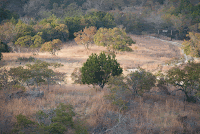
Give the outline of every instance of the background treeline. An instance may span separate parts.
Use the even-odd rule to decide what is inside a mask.
[[[1,42],[15,46],[38,48],[39,47],[46,42],[53,41],[54,39],[58,39],[64,42],[75,37],[74,33],[84,29],[86,27],[95,26],[97,30],[101,27],[106,28],[122,27],[127,32],[135,34],[157,33],[157,29],[167,29],[176,31],[176,38],[182,39],[186,38],[188,31],[192,31],[199,32],[200,14],[200,4],[198,0],[59,0],[55,1],[51,0],[4,0],[0,2],[0,12],[1,16],[0,35]]]

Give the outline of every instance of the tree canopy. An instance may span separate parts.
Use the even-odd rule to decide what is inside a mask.
[[[81,80],[83,84],[91,84],[95,85],[96,84],[103,88],[108,81],[108,79],[112,76],[117,76],[123,73],[121,72],[123,71],[119,64],[115,58],[116,57],[111,57],[109,54],[108,56],[103,52],[102,51],[99,55],[95,54],[90,55],[86,62],[84,63],[82,68],[81,69]]]
[[[112,28],[106,29],[108,28],[100,28],[97,32],[94,37],[94,41],[96,45],[99,45],[107,47],[107,48],[110,52],[111,50],[114,51],[118,50],[121,51],[132,51],[132,49],[127,46],[130,46],[135,43],[129,36],[128,37],[124,29],[116,28],[110,29]]]
[[[81,44],[85,46],[86,49],[88,49],[90,44],[92,44],[94,41],[93,42],[94,38],[94,34],[95,36],[97,29],[96,31],[96,27],[92,26],[88,28],[86,26],[83,30],[82,32],[82,30],[78,32],[74,33],[74,34],[76,38],[73,40],[75,40],[77,44]]]
[[[58,39],[54,39],[53,41],[45,42],[42,46],[40,50],[41,51],[45,51],[49,52],[54,55],[55,55],[55,53],[56,51],[61,49],[62,45],[62,41]]]
[[[189,96],[189,93],[192,91],[197,90],[195,91],[200,91],[200,63],[189,62],[183,69],[181,69],[177,67],[171,68],[173,69],[168,70],[167,75],[168,78],[167,82],[175,86],[178,86],[180,88],[179,90],[183,91],[185,94],[187,102],[188,101],[194,101],[193,96]]]

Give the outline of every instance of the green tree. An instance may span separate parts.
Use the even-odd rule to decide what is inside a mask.
[[[173,69],[168,70],[167,75],[168,79],[167,82],[175,86],[177,86],[181,89],[177,89],[184,92],[186,97],[186,101],[191,101],[195,102],[193,96],[189,96],[189,93],[196,90],[196,91],[200,91],[200,63],[189,62],[183,69],[181,69],[177,67],[171,68]]]
[[[15,30],[17,34],[16,36],[16,40],[21,37],[28,35],[30,36],[34,36],[35,34],[35,32],[32,26],[28,25],[24,23],[20,20],[18,20],[18,23],[16,25]]]
[[[7,44],[1,41],[1,38],[0,41],[0,52],[9,52],[9,49]]]
[[[49,52],[54,55],[55,55],[55,53],[56,51],[61,49],[62,45],[62,41],[58,39],[54,39],[53,41],[45,42],[42,46],[40,50],[41,51],[45,51]]]
[[[115,56],[113,57],[109,56],[111,55],[106,56],[106,55],[103,51],[99,56],[95,54],[90,55],[86,62],[81,69],[81,73],[82,73],[81,77],[82,77],[81,79],[84,85],[85,84],[91,84],[95,85],[96,84],[100,86],[103,90],[103,88],[108,81],[108,78],[109,80],[110,76],[114,76],[122,74],[122,70],[123,71],[119,64],[115,58]]]
[[[32,44],[31,36],[30,35],[26,35],[21,37],[20,36],[17,40],[16,42],[15,40],[15,45],[21,47],[30,47]]]
[[[109,94],[105,96],[108,100],[110,100],[112,104],[117,105],[120,109],[121,107],[126,108],[126,105],[128,101],[130,95],[132,95],[132,93],[129,89],[128,85],[125,81],[125,77],[121,75],[122,76],[118,76],[110,77],[107,84],[108,84],[108,88]]]
[[[44,39],[41,37],[43,33],[42,32],[38,32],[38,33],[30,39],[33,41],[33,45],[29,46],[32,47],[36,48],[41,47],[44,42]]]
[[[147,73],[144,69],[140,68],[139,67],[139,71],[134,72],[128,75],[126,78],[127,83],[130,88],[129,88],[132,93],[132,95],[139,95],[137,94],[141,95],[146,91],[150,90],[154,85],[155,87],[156,78],[152,73],[148,72]]]
[[[182,48],[183,48],[185,54],[190,55],[194,57],[200,57],[200,33],[189,32],[189,33],[190,34],[186,35],[190,37],[190,40],[189,41],[185,40],[182,44]]]
[[[125,77],[121,75],[119,76],[110,77],[107,83],[108,84],[108,88],[109,94],[105,96],[108,99],[112,102],[112,104],[119,106],[119,108],[121,107],[126,108],[126,105],[128,101],[137,95],[142,95],[145,91],[149,91],[154,85],[155,87],[156,78],[154,75],[149,72],[146,72],[144,69],[140,68],[139,67],[139,71],[133,72]]]
[[[127,35],[124,29],[116,28],[110,29],[112,28],[106,29],[108,28],[100,28],[97,32],[94,37],[94,41],[96,45],[106,46],[109,51],[117,51],[115,50],[124,51],[132,51],[132,49],[127,46],[131,46],[131,44],[136,43],[128,36]]]
[[[63,24],[59,24],[59,25],[55,27],[55,29],[57,33],[56,32],[57,37],[54,37],[63,41],[67,41],[69,37],[69,33],[67,25]]]
[[[38,88],[39,84],[47,82],[48,84],[48,88],[49,90],[49,86],[51,79],[52,81],[55,76],[55,74],[53,70],[48,68],[50,67],[48,66],[53,66],[55,68],[62,66],[61,64],[55,63],[50,63],[44,62],[37,60],[35,64],[26,64],[26,68],[25,68],[21,66],[15,68],[11,68],[9,72],[8,71],[9,76],[11,76],[14,82],[17,83],[26,84],[28,86],[29,81],[32,79]]]
[[[68,27],[69,29],[69,38],[74,38],[74,33],[79,31],[83,29],[85,26],[86,25],[82,24],[83,19],[80,15],[79,17],[77,16],[73,17],[66,17],[64,20],[66,25],[70,27]]]
[[[82,32],[82,30],[76,33],[74,33],[74,34],[76,38],[74,39],[78,45],[79,44],[80,44],[84,45],[87,50],[89,48],[89,44],[91,44],[95,41],[93,41],[94,39],[94,35],[95,35],[97,30],[95,29],[97,28],[92,26],[88,28],[85,27],[83,30]]]

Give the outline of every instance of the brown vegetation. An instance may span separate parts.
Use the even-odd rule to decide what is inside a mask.
[[[44,92],[44,97],[40,99],[15,98],[7,102],[5,100],[6,91],[1,90],[0,93],[0,109],[1,131],[8,133],[16,120],[15,116],[21,113],[31,118],[31,120],[35,120],[34,115],[38,110],[55,108],[60,102],[73,105],[76,114],[75,118],[79,118],[86,123],[85,124],[89,133],[100,133],[104,132],[111,133],[127,133],[125,132],[142,134],[153,133],[200,133],[200,117],[199,113],[200,109],[199,104],[190,103],[183,101],[183,95],[180,91],[173,95],[170,95],[163,91],[162,87],[153,87],[149,93],[145,93],[142,97],[137,97],[129,103],[128,108],[122,112],[110,103],[103,97],[108,94],[106,86],[101,92],[95,90],[90,86],[74,84],[70,77],[74,69],[74,68],[81,67],[91,53],[99,53],[102,51],[106,51],[106,48],[98,46],[93,46],[87,53],[83,46],[76,45],[69,47],[73,42],[70,44],[66,44],[56,57],[46,53],[38,53],[38,55],[34,55],[26,53],[3,53],[3,61],[6,68],[9,68],[15,66],[19,66],[19,62],[16,61],[18,57],[27,57],[32,56],[37,59],[52,62],[60,62],[65,66],[55,69],[57,72],[67,73],[67,84],[57,85],[51,86],[49,91],[46,90],[47,86],[45,85],[41,86],[40,90]],[[160,70],[164,72],[170,68],[170,66],[161,66],[166,60],[169,60],[174,57],[180,58],[181,54],[179,48],[168,43],[162,42],[155,39],[141,38],[142,37],[132,35],[131,38],[137,42],[134,46],[130,46],[135,52],[122,52],[116,54],[116,59],[124,69],[123,72],[125,75],[129,73],[126,69],[131,68],[136,68],[138,65],[147,70],[156,72]],[[165,89],[170,93],[177,88],[170,85],[165,85]],[[21,65],[26,64],[22,62]]]

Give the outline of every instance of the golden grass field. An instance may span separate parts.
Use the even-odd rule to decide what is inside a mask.
[[[25,63],[18,64],[20,63],[15,61],[19,57],[29,57],[31,56],[38,59],[50,62],[61,62],[64,66],[56,69],[57,72],[67,73],[66,78],[66,82],[61,85],[51,85],[49,91],[46,90],[46,86],[41,86],[40,90],[45,92],[43,99],[29,100],[21,98],[19,99],[14,99],[8,102],[5,102],[5,95],[6,91],[1,91],[0,116],[1,124],[0,124],[2,131],[8,131],[16,121],[15,115],[22,114],[27,116],[34,120],[32,117],[38,110],[55,108],[60,102],[72,104],[77,115],[82,121],[84,121],[89,133],[99,133],[97,130],[103,127],[110,129],[117,124],[117,120],[119,115],[118,111],[115,106],[111,105],[108,101],[104,99],[104,95],[108,94],[106,86],[102,91],[95,91],[91,86],[74,84],[70,77],[71,74],[76,67],[81,67],[91,53],[99,53],[102,51],[106,51],[106,48],[99,46],[92,45],[89,50],[85,50],[84,46],[76,45],[75,41],[70,41],[65,43],[63,48],[59,51],[57,55],[53,56],[48,53],[38,53],[38,55],[34,55],[31,53],[3,53],[3,59],[0,63],[8,69],[15,66],[24,65]],[[127,110],[123,112],[122,118],[124,123],[120,124],[118,128],[113,129],[107,133],[128,133],[146,134],[150,133],[154,134],[191,133],[200,133],[200,105],[198,104],[190,103],[182,101],[183,95],[180,91],[175,96],[163,94],[155,94],[145,93],[142,98],[138,97],[131,101]],[[139,66],[148,71],[155,73],[160,69],[163,73],[173,66],[160,66],[173,58],[180,58],[182,55],[179,48],[168,43],[154,39],[133,35],[130,37],[137,42],[130,47],[135,51],[133,52],[122,52],[116,54],[116,58],[123,69],[123,74],[126,75],[129,73],[126,69],[136,68]],[[175,90],[177,88],[170,85],[166,87],[169,91]],[[160,92],[163,90],[157,87],[154,87],[150,90]],[[185,116],[184,120],[180,120],[178,119]],[[69,132],[67,133],[73,133],[73,131]]]

